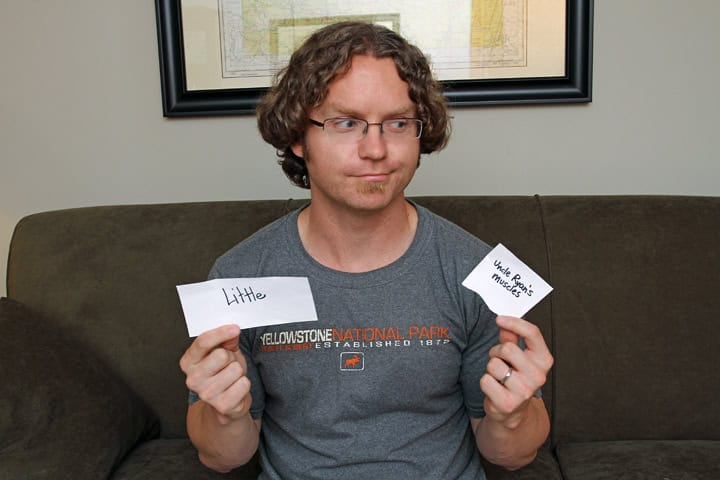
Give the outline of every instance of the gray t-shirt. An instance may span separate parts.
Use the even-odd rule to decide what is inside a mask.
[[[346,273],[326,268],[310,257],[301,244],[297,227],[298,211],[292,212],[255,233],[219,258],[209,277],[308,276],[318,316],[317,321],[247,329],[242,331],[239,344],[248,361],[248,376],[252,383],[252,417],[262,419],[261,446],[262,479],[321,479],[396,478],[485,479],[468,417],[484,417],[483,396],[478,383],[486,368],[489,348],[497,343],[498,333],[494,315],[479,297],[460,283],[490,250],[487,245],[457,226],[415,204],[419,217],[416,235],[407,252],[394,263],[367,273]]]

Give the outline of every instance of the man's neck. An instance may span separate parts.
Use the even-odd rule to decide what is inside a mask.
[[[399,258],[406,252],[415,236],[418,219],[416,209],[404,199],[378,212],[354,212],[325,209],[313,204],[301,212],[298,221],[298,227],[302,243],[307,252],[317,261],[327,267],[336,270],[355,273],[373,270],[386,266]]]

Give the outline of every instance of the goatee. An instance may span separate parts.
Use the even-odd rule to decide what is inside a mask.
[[[358,193],[382,193],[385,188],[385,184],[381,182],[362,182],[357,188]]]

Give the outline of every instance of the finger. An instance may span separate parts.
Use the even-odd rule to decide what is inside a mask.
[[[547,370],[542,362],[545,362],[544,356],[531,355],[526,351],[521,349],[518,345],[510,343],[506,343],[492,347],[489,353],[490,358],[487,369],[498,381],[502,380],[509,368],[513,369],[513,384],[520,387],[520,391],[524,393],[527,390],[534,390],[542,386],[546,382]],[[511,379],[507,379],[505,383],[508,384]]]
[[[528,377],[524,372],[515,369],[509,366],[498,359],[492,359],[488,364],[487,373],[495,382],[497,386],[485,386],[489,391],[494,392],[493,403],[502,403],[506,409],[512,407],[507,402],[521,403],[531,398],[540,386],[535,384],[541,380],[535,381],[533,376]],[[502,388],[508,396],[501,396],[498,391]]]
[[[250,409],[252,403],[252,399],[250,395],[250,383],[247,377],[242,377],[233,383],[210,403],[218,412],[226,416],[233,417],[238,417],[246,414]]]
[[[197,385],[194,390],[200,398],[208,402],[222,394],[233,384],[245,376],[245,371],[239,363],[234,361],[229,363],[211,376],[202,377],[202,385]]]
[[[539,352],[525,348],[525,349],[514,343],[501,343],[492,347],[488,352],[489,358],[499,358],[516,370],[520,370],[527,375],[533,378],[538,378],[547,374],[553,363],[553,358],[549,351],[545,349]]]
[[[499,358],[509,365],[514,367],[517,369],[522,367],[522,364],[526,362],[525,353],[517,343],[501,343],[496,345],[495,345],[489,350],[488,354],[490,358]]]
[[[498,382],[502,384],[510,377],[507,376],[508,372],[513,372],[513,368],[507,363],[498,357],[494,357],[489,360],[487,366],[487,372]]]
[[[237,325],[225,325],[208,331],[202,334],[196,338],[181,359],[181,365],[186,364],[194,364],[199,362],[208,355],[208,353],[219,346],[226,344],[236,343],[236,337],[239,337],[240,329]]]
[[[537,326],[523,319],[515,317],[498,315],[496,322],[501,330],[507,330],[524,339],[527,349],[541,351],[549,350],[539,329]]]
[[[488,373],[480,379],[480,386],[485,394],[484,406],[486,415],[504,424],[510,429],[516,429],[526,416],[525,412],[531,400],[517,395],[506,389],[492,378]]]
[[[531,323],[516,317],[502,316],[498,316],[496,321],[501,329],[506,329],[523,338],[525,346],[522,357],[532,362],[542,372],[537,372],[533,377],[538,379],[546,375],[554,363],[554,359],[538,327]],[[517,368],[521,368],[520,359],[515,348],[510,348],[516,345],[513,343],[503,343],[498,346],[494,347],[494,354],[500,356],[509,361]],[[537,375],[537,373],[542,373],[542,375]]]
[[[486,410],[488,414],[498,412],[502,412],[506,414],[512,411],[515,406],[516,402],[509,390],[499,383],[493,375],[486,373],[480,379],[480,388],[486,396],[486,401],[491,404],[486,406]]]
[[[240,363],[235,353],[221,348],[217,348],[212,351],[200,362],[194,365],[193,369],[201,372],[208,377],[211,377],[218,374],[233,364],[237,364],[244,375],[245,369],[244,362]]]
[[[218,347],[201,361],[196,364],[191,364],[189,368],[185,371],[186,375],[186,386],[191,390],[197,393],[203,400],[215,393],[206,393],[218,379],[222,380],[222,372],[234,363],[236,365],[229,370],[230,373],[234,369],[244,372],[243,365],[236,361],[232,353]]]

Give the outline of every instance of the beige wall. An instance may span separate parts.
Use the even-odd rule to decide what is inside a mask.
[[[252,117],[177,119],[162,118],[154,10],[152,0],[75,0],[71,2],[6,0],[0,3],[0,271],[0,294],[4,293],[7,250],[14,224],[24,215],[44,210],[102,204],[297,197],[305,194],[289,185],[275,164],[274,152],[258,139]],[[594,103],[584,105],[477,108],[455,110],[454,139],[446,151],[426,158],[409,194],[685,194],[720,195],[719,138],[718,127],[720,67],[716,61],[720,35],[720,3],[715,0],[595,0]]]

